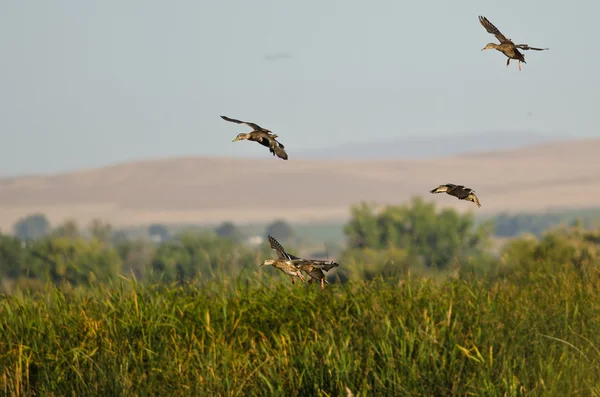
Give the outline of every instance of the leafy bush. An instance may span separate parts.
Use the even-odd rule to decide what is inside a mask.
[[[208,279],[218,276],[236,274],[249,266],[256,266],[261,260],[255,253],[230,239],[219,237],[211,233],[200,233],[184,232],[168,242],[160,245],[156,251],[152,264],[153,280],[161,279],[166,282],[177,281],[181,282],[190,280],[198,277]]]
[[[489,245],[489,235],[490,225],[486,224],[476,228],[472,214],[461,215],[455,210],[447,209],[437,212],[433,203],[426,203],[421,197],[415,197],[409,205],[393,206],[387,206],[378,213],[370,206],[365,203],[353,208],[351,219],[344,229],[348,240],[349,249],[360,249],[364,248],[379,249],[393,246],[407,251],[410,257],[417,263],[422,263],[426,266],[434,266],[443,269],[455,260],[459,261],[470,256],[481,254]]]

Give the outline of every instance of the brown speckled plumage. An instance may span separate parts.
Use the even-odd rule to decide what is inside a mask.
[[[456,197],[460,200],[464,200],[473,202],[479,206],[477,207],[481,207],[479,200],[475,194],[475,191],[462,185],[444,184],[430,191],[430,193],[446,193],[452,196]]]
[[[511,40],[507,38],[486,18],[482,16],[479,16],[479,20],[481,24],[486,30],[489,33],[494,35],[501,44],[489,43],[481,50],[495,49],[503,53],[507,58],[507,66],[509,66],[510,60],[514,59],[519,61],[518,66],[519,70],[521,70],[520,63],[526,63],[524,55],[518,50],[535,50],[537,51],[548,50],[548,48],[541,48],[531,47],[526,44],[514,44]]]
[[[323,270],[328,271],[335,267],[339,267],[338,263],[331,261],[325,261],[306,259],[301,258],[287,253],[281,245],[276,239],[269,235],[268,238],[271,248],[277,252],[278,258],[279,261],[283,261],[287,263],[292,264],[297,267],[297,269],[304,271],[310,278],[308,282],[311,285],[314,279],[319,280],[321,284],[321,290],[325,289],[323,284],[328,283]]]
[[[219,116],[224,120],[239,124],[246,124],[254,130],[249,133],[241,133],[232,141],[247,140],[257,142],[266,147],[268,147],[273,156],[276,156],[284,160],[288,160],[288,156],[284,146],[276,139],[279,135],[274,134],[269,130],[265,129],[254,123],[242,121],[224,116]]]

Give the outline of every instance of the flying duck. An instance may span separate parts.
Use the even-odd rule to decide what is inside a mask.
[[[526,63],[524,55],[518,50],[534,50],[538,51],[547,50],[550,48],[541,48],[531,47],[526,44],[514,44],[511,39],[507,39],[488,19],[482,16],[479,16],[479,20],[481,24],[486,30],[489,33],[494,35],[499,40],[500,44],[493,43],[489,43],[481,50],[495,49],[501,52],[508,57],[506,64],[508,68],[511,59],[518,60],[518,65],[519,71],[521,71],[521,67],[520,63]]]
[[[465,200],[474,202],[479,207],[481,207],[479,200],[475,194],[475,191],[462,185],[446,184],[439,186],[429,192],[434,194],[439,193],[446,193],[452,196],[456,197],[460,200]]]
[[[278,135],[274,134],[269,130],[265,129],[254,123],[242,121],[224,116],[219,116],[224,120],[239,124],[245,124],[253,129],[250,133],[241,133],[232,141],[235,142],[241,140],[248,140],[257,142],[266,147],[268,147],[273,156],[276,156],[286,161],[288,158],[284,145],[277,140]]]

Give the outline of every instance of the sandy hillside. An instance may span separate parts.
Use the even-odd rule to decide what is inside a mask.
[[[583,140],[564,143],[555,143],[519,149],[423,160],[372,161],[330,160],[279,160],[266,155],[264,159],[180,158],[130,163],[52,176],[38,176],[0,179],[0,228],[8,231],[19,217],[34,212],[44,212],[54,225],[71,216],[83,225],[96,216],[119,226],[136,225],[154,222],[171,223],[199,223],[232,220],[240,223],[272,220],[277,217],[292,221],[342,220],[348,216],[349,206],[364,200],[382,203],[400,203],[419,193],[442,206],[451,206],[464,210],[472,209],[487,213],[503,211],[538,211],[563,207],[600,207],[600,158],[600,140]],[[439,184],[448,182],[464,184],[475,189],[482,203],[481,209],[446,195],[430,195],[428,191]]]

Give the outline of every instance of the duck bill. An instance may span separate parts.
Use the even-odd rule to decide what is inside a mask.
[[[236,138],[231,141],[234,142],[235,142],[239,140],[239,139],[237,136]]]

